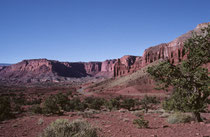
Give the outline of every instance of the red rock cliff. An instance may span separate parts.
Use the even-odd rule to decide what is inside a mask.
[[[132,73],[137,70],[141,68],[142,66],[142,57],[138,56],[132,56],[129,55],[125,56],[121,57],[123,58],[118,59],[114,66],[114,77],[125,75],[130,74],[128,73]]]
[[[168,60],[172,63],[176,64],[180,62],[181,61],[186,58],[185,51],[183,50],[184,42],[192,36],[192,32],[194,31],[195,32],[200,33],[201,28],[207,27],[209,23],[202,23],[204,24],[200,24],[192,31],[190,31],[183,35],[168,43],[164,43],[156,46],[151,47],[145,50],[143,56],[142,66],[145,66],[152,62],[157,60],[159,59],[163,59]]]

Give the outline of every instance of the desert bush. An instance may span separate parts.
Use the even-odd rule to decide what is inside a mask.
[[[57,120],[53,122],[45,129],[44,130],[40,137],[98,137],[97,133],[97,129],[95,128],[85,121],[81,120],[75,120],[72,122],[66,119],[57,119]]]
[[[45,114],[57,114],[61,115],[62,113],[61,108],[58,103],[55,97],[55,96],[52,95],[47,98],[46,99],[43,103],[42,113],[43,112]]]
[[[41,103],[41,99],[40,98],[38,99],[27,100],[23,103],[26,105],[31,105],[40,104]]]
[[[23,112],[24,112],[24,110],[21,105],[17,104],[14,104],[12,107],[12,111],[17,114],[19,114]]]
[[[140,104],[142,109],[145,109],[146,112],[148,112],[148,109],[152,108],[153,103],[154,104],[156,104],[160,103],[160,101],[157,97],[153,96],[149,96],[145,95],[143,99],[139,102]]]
[[[177,112],[173,114],[168,117],[167,122],[171,124],[180,123],[186,123],[191,121],[194,120],[192,116],[191,115],[179,112]]]
[[[11,105],[10,98],[8,97],[0,97],[0,121],[2,121],[8,119],[12,117],[11,109]]]
[[[146,120],[142,117],[138,118],[140,119],[135,119],[133,120],[133,124],[136,124],[138,128],[148,128],[149,121]]]
[[[135,100],[130,98],[129,100],[129,98],[127,99],[128,98],[124,99],[123,100],[121,103],[121,107],[126,109],[131,110],[131,108],[133,108],[135,106],[136,102]]]
[[[100,110],[103,105],[105,104],[105,100],[101,98],[97,98],[89,97],[85,99],[84,102],[88,107],[88,108],[93,109]]]
[[[62,110],[67,110],[67,106],[69,105],[69,100],[67,95],[65,94],[59,93],[55,95],[54,96],[54,97],[56,101],[56,103],[60,106]]]
[[[41,114],[42,112],[42,107],[41,109],[40,105],[36,104],[37,105],[34,105],[28,110],[35,114]]]
[[[144,98],[139,102],[145,102],[151,104],[159,104],[160,103],[160,99],[156,98],[158,97],[153,96],[149,96],[145,95]]]
[[[62,114],[64,110],[67,111],[69,111],[70,103],[67,95],[61,93],[57,93],[59,94],[51,95],[44,101],[43,106],[43,113],[48,114],[52,113],[53,114]]]
[[[18,95],[20,96],[14,97],[12,99],[15,104],[24,105],[26,104],[26,101],[23,95],[22,94]]]
[[[120,99],[118,98],[114,98],[112,99],[111,99],[107,101],[106,101],[105,105],[107,109],[108,108],[111,112],[112,109],[119,109],[120,107]]]
[[[68,108],[69,112],[70,110],[73,111],[75,110],[80,111],[84,111],[87,107],[88,106],[84,103],[78,98],[73,98],[73,99],[69,101]]]

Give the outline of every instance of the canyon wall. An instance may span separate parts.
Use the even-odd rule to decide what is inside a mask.
[[[145,50],[142,57],[140,56],[136,56],[126,55],[121,58],[117,59],[107,60],[103,62],[62,62],[44,59],[23,60],[22,62],[9,66],[0,67],[0,81],[9,79],[12,80],[17,80],[22,82],[45,81],[58,81],[58,79],[66,80],[68,78],[78,78],[90,76],[103,77],[116,77],[129,74],[134,72],[139,69],[157,60],[168,60],[172,63],[176,64],[180,62],[186,58],[185,52],[183,49],[184,43],[187,39],[191,37],[193,31],[200,33],[202,28],[207,27],[209,23],[204,23],[198,25],[194,30],[186,33],[172,41],[168,43],[163,43],[156,46],[151,47]],[[210,69],[210,65],[208,63],[207,68]]]
[[[143,56],[142,66],[144,66],[148,65],[148,64],[160,59],[168,60],[172,63],[176,64],[180,62],[184,59],[186,59],[186,54],[184,50],[183,51],[184,42],[192,36],[192,32],[200,33],[202,28],[207,27],[209,23],[204,23],[197,25],[197,27],[192,31],[190,31],[184,34],[172,41],[168,43],[164,43],[156,46],[151,47],[145,50]]]

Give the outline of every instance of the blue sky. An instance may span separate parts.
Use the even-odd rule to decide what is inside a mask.
[[[196,27],[197,24],[210,21],[210,0],[0,0],[0,63],[15,63],[25,59],[44,58],[56,60],[73,62],[78,61],[102,61],[108,59],[119,58],[125,55],[134,55],[141,56],[146,48],[162,43],[171,41],[182,34]]]

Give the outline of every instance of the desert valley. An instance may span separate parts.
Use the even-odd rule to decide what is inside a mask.
[[[197,34],[201,34],[201,29],[208,27],[209,23],[203,23],[198,25],[195,29],[184,34],[168,43],[164,43],[145,49],[143,55],[136,56],[126,55],[117,59],[111,59],[100,62],[62,62],[54,60],[42,59],[38,59],[24,60],[18,63],[10,65],[6,64],[0,65],[0,93],[1,97],[0,132],[0,137],[58,137],[68,137],[72,136],[79,137],[92,137],[96,136],[109,137],[206,137],[210,137],[210,102],[209,97],[206,109],[201,112],[202,122],[197,122],[189,112],[184,113],[166,110],[163,105],[165,100],[171,96],[172,92],[172,86],[168,92],[156,88],[156,82],[148,73],[147,69],[166,61],[176,66],[187,59],[187,54],[183,48],[185,41],[192,37],[192,32],[196,32]],[[74,127],[63,126],[70,121],[78,121],[82,124]],[[210,61],[202,66],[210,71]],[[48,127],[56,119],[58,128],[55,123]],[[62,131],[62,128],[69,130],[73,128],[71,131]],[[54,132],[60,132],[56,136]],[[77,130],[77,126],[81,126]],[[73,135],[65,134],[68,133]]]

